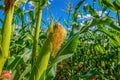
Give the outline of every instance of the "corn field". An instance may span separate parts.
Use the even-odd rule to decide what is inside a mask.
[[[75,0],[77,3],[73,5],[74,0],[67,0],[70,2],[66,4],[66,9],[62,10],[62,12],[58,12],[62,17],[62,13],[66,13],[67,18],[64,18],[64,20],[60,20],[60,17],[57,18],[53,15],[55,11],[53,13],[52,10],[51,5],[55,5],[50,3],[50,0],[0,0],[0,80],[120,80],[120,0]],[[45,15],[44,12],[45,11],[50,15]],[[100,7],[100,10],[97,10],[96,7]],[[47,21],[44,17],[48,17]],[[57,0],[51,0],[54,1],[59,1]],[[29,7],[27,8],[24,7]]]

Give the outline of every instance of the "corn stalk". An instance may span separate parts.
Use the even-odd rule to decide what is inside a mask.
[[[34,63],[36,60],[37,53],[37,49],[39,37],[40,30],[40,26],[42,15],[42,9],[38,9],[38,14],[37,12],[38,16],[36,17],[37,19],[35,31],[34,40],[32,54],[32,65],[34,65]]]
[[[12,18],[14,9],[14,0],[6,0],[4,1],[5,3],[5,16],[4,23],[2,29],[2,36],[1,47],[0,60],[0,75],[1,73],[1,72],[6,61],[9,55],[9,49],[10,43],[11,29]]]
[[[42,15],[42,10],[47,2],[47,0],[41,0],[37,2],[35,0],[34,3],[34,7],[36,11],[36,23],[35,32],[33,45],[32,54],[32,69],[34,65],[35,62],[36,64],[36,58],[38,53],[37,50],[39,37],[40,30],[40,26]]]

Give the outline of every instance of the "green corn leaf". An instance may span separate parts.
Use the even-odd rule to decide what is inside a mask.
[[[31,65],[29,63],[26,68],[22,74],[20,76],[18,80],[23,80],[24,77],[29,73],[31,69]]]
[[[118,42],[110,38],[110,46],[115,47],[119,47],[118,43],[116,43]]]
[[[25,39],[26,37],[28,41],[28,39],[31,40],[33,43],[33,39],[34,40],[32,35],[31,34],[27,34],[27,33],[23,36],[25,36]]]
[[[118,9],[120,9],[120,4],[120,0],[115,0],[116,5],[119,7]]]
[[[78,11],[79,7],[83,4],[84,0],[81,0],[75,7],[74,13],[73,16],[73,22],[76,22],[77,21]]]
[[[116,0],[113,2],[113,3],[115,7],[116,11],[116,12],[120,12],[120,1]]]
[[[97,0],[99,1],[99,5],[102,6],[103,6],[103,0]]]
[[[116,35],[108,31],[103,27],[101,26],[98,30],[104,33],[109,36],[112,40],[115,40],[120,46],[120,38]]]
[[[100,44],[96,44],[95,47],[96,51],[98,51],[100,53],[104,54],[105,50],[104,49]]]
[[[0,10],[3,10],[4,8],[4,6],[2,5],[0,5]]]
[[[27,2],[29,0],[15,0],[15,6],[19,7],[18,8],[23,4]]]
[[[89,5],[85,7],[87,8],[87,9],[93,17],[95,17],[99,18],[99,17],[96,11]]]
[[[112,28],[118,32],[120,32],[120,30],[119,25],[118,27],[115,23],[114,25],[114,21],[109,18],[111,17],[102,17],[104,18],[99,19],[101,18],[94,18],[94,19],[90,21],[88,25],[82,27],[80,31],[80,33],[86,32],[89,28],[95,26],[99,24],[99,25],[104,24],[102,25],[107,25]]]
[[[76,52],[76,50],[79,40],[79,34],[78,33],[74,35],[68,40],[68,42],[71,41],[68,45],[67,43],[66,46],[64,50],[60,50],[60,52],[58,52],[58,57],[60,55],[64,55],[68,53],[72,53]],[[62,52],[61,53],[61,51],[62,51]]]
[[[33,21],[35,21],[35,19],[34,12],[32,11],[30,11],[29,14],[30,19]]]
[[[44,7],[48,0],[40,0],[40,6],[43,7]]]
[[[57,65],[56,63],[49,71],[48,68],[46,72],[48,72],[46,76],[47,77],[46,80],[53,80],[56,75]]]
[[[110,9],[114,11],[116,11],[116,9],[114,5],[111,1],[112,0],[103,0],[103,3]]]
[[[31,51],[30,50],[26,48],[25,50],[24,48],[24,54],[15,56],[14,58],[15,59],[11,61],[13,61],[8,67],[8,69],[14,71],[18,65],[22,64],[26,62],[30,59]],[[23,54],[23,51],[22,52]]]

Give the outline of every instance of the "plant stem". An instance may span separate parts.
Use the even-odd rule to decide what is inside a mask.
[[[2,49],[1,47],[2,52],[0,54],[0,74],[1,74],[3,67],[9,55],[9,49],[10,43],[11,29],[12,19],[14,8],[14,6],[10,6],[5,12],[5,18],[4,23],[2,29],[2,40],[1,45]],[[9,4],[9,3],[8,2],[8,4]],[[6,5],[5,4],[5,6],[6,6]]]
[[[39,9],[37,13],[38,15],[36,17],[37,19],[35,31],[34,40],[32,54],[32,67],[36,61],[37,51],[38,42],[39,38],[40,29],[40,25],[42,16],[42,9]]]

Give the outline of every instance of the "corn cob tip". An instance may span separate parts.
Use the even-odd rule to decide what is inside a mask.
[[[0,79],[5,80],[13,80],[13,77],[10,71],[7,70],[3,70],[1,74],[1,75]]]
[[[4,0],[5,6],[5,12],[10,9],[10,8],[14,6],[14,0]]]

